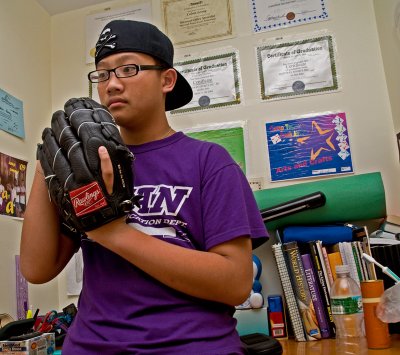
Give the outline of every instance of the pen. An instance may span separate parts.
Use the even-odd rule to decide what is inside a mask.
[[[39,311],[39,309],[37,308],[33,317],[36,321],[36,319],[37,318]]]

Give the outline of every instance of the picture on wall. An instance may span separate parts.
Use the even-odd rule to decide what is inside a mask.
[[[24,216],[26,204],[26,176],[27,162],[23,160],[15,158],[0,152],[0,215],[11,217],[23,218]]]
[[[238,51],[233,50],[224,53],[210,52],[206,55],[197,57],[174,63],[174,67],[182,74],[192,87],[193,93],[193,98],[188,104],[179,109],[171,111],[171,114],[194,112],[202,111],[216,108],[227,107],[241,104],[242,100],[242,91]]]
[[[271,181],[277,181],[331,175],[353,173],[353,168],[348,131],[346,116],[345,112],[339,112],[316,115],[278,122],[266,123],[266,132],[270,167]]]
[[[313,35],[306,39],[285,41],[282,43],[274,43],[263,45],[257,47],[257,59],[260,82],[261,100],[267,100],[289,98],[301,96],[331,92],[339,90],[339,82],[338,78],[334,42],[331,35],[322,35]]]
[[[181,47],[221,40],[233,37],[232,8],[231,0],[204,0],[200,1],[186,0],[162,0],[162,14],[164,22],[165,32],[171,39],[175,47]]]
[[[329,14],[327,6],[328,0],[294,0],[288,1],[266,0],[250,0],[249,6],[251,14],[253,29],[255,33],[274,30],[278,30],[283,28],[297,26],[310,23],[327,20],[329,19]]]
[[[24,122],[23,111],[23,102],[17,98],[11,95],[4,90],[0,89],[0,129],[21,138],[25,138]]]
[[[210,142],[216,143],[224,147],[230,154],[233,159],[241,168],[246,175],[246,161],[247,139],[246,141],[247,133],[247,125],[245,121],[237,121],[235,122],[229,122],[206,125],[202,125],[182,130],[187,135],[193,138]]]

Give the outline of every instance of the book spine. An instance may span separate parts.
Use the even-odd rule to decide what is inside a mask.
[[[288,263],[288,267],[290,271],[293,283],[293,288],[295,293],[304,327],[308,340],[316,340],[321,339],[321,334],[316,317],[316,316],[304,271],[297,242],[294,241],[283,244],[283,250],[287,257]]]
[[[306,341],[305,334],[302,322],[295,295],[292,286],[284,255],[283,256],[282,245],[279,243],[272,246],[273,253],[277,267],[280,280],[285,298],[285,302],[295,338],[298,341]]]
[[[355,245],[360,262],[362,272],[363,276],[363,280],[370,280],[369,274],[368,272],[367,263],[363,257],[362,255],[363,253],[362,247],[362,243],[361,241],[357,241],[356,243],[355,241]]]
[[[360,281],[357,270],[356,262],[353,253],[351,242],[344,242],[346,257],[347,265],[349,265],[350,272],[350,276],[360,287]]]
[[[345,242],[339,242],[339,249],[341,257],[343,264],[344,265],[348,265],[347,259],[346,256],[345,246]]]
[[[314,308],[321,333],[322,338],[328,338],[331,336],[330,332],[330,328],[327,319],[325,311],[326,309],[323,304],[319,289],[315,272],[310,254],[302,254],[301,257],[304,269],[305,274]]]
[[[364,279],[362,270],[361,261],[359,257],[358,252],[356,248],[355,242],[351,242],[351,247],[355,264],[358,277],[360,281],[363,281]]]
[[[335,279],[336,281],[336,266],[338,265],[342,265],[343,263],[340,254],[340,252],[331,252],[333,253],[328,253],[328,257],[334,281]]]
[[[336,334],[336,329],[332,314],[331,304],[330,300],[330,296],[327,285],[327,281],[324,276],[315,241],[307,243],[309,244],[310,253],[314,266],[317,276],[317,280],[319,284],[320,289],[320,293],[322,297],[323,303],[326,309],[327,318],[330,328],[331,334],[334,335]]]
[[[316,241],[315,244],[317,249],[317,253],[319,257],[320,263],[327,286],[328,292],[330,295],[331,286],[326,268],[322,250],[322,242],[320,241]]]
[[[333,279],[332,271],[331,270],[327,253],[326,248],[322,246],[321,251],[322,249],[323,258],[327,273],[330,286],[332,286],[334,280]]]
[[[361,244],[363,252],[367,253],[367,254],[372,256],[371,247],[369,238],[368,231],[366,227],[364,227],[365,235],[365,237],[363,237]],[[375,266],[373,263],[367,263],[367,267],[369,278],[373,280],[376,280],[377,278]]]

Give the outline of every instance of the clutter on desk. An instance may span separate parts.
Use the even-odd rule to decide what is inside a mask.
[[[54,354],[55,348],[55,337],[54,333],[42,333],[36,334],[37,334],[33,337],[29,335],[16,337],[12,340],[0,341],[0,353],[14,354],[23,355],[49,355]]]
[[[54,310],[48,312],[44,315],[36,317],[33,327],[34,331],[43,333],[47,332],[51,332],[55,334],[55,338],[56,346],[58,347],[62,346],[69,327],[77,313],[77,307],[73,303],[64,308],[61,313]]]
[[[0,353],[6,352],[14,354],[39,355],[53,354],[56,348],[61,347],[70,326],[77,313],[77,309],[74,304],[70,304],[60,312],[52,310],[43,315],[39,315],[39,309],[36,310],[35,314],[31,317],[14,321],[11,317],[1,317],[0,338]]]

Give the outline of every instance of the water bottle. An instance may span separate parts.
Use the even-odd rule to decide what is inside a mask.
[[[355,344],[356,340],[364,337],[364,317],[361,292],[360,288],[356,282],[350,276],[349,265],[336,265],[336,273],[337,277],[332,286],[330,294],[332,315],[336,328],[336,339],[345,339],[349,341],[353,339]]]

